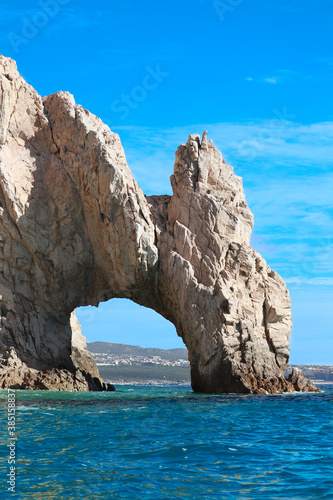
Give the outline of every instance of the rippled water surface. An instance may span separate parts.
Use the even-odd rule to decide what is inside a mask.
[[[5,480],[1,482],[0,499],[17,498],[36,500],[63,499],[219,499],[333,499],[333,386],[323,386],[325,393],[319,394],[271,396],[220,395],[194,395],[188,387],[143,387],[117,386],[117,393],[69,393],[16,391],[16,406],[17,441],[16,450],[16,495],[6,491]],[[1,423],[1,472],[3,479],[8,472],[7,391],[0,391]]]

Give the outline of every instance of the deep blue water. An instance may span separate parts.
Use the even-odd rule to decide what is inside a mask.
[[[325,392],[321,394],[265,396],[231,395],[197,395],[192,393],[189,387],[145,387],[117,386],[117,393],[71,393],[16,391],[16,494],[6,492],[6,476],[8,472],[7,391],[0,391],[1,427],[1,499],[14,498],[37,500],[63,499],[211,499],[289,499],[333,499],[333,386],[323,386]]]

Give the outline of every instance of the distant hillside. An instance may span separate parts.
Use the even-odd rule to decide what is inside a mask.
[[[87,343],[88,350],[93,354],[102,353],[106,353],[119,356],[141,356],[145,357],[154,356],[159,356],[163,359],[171,361],[175,361],[179,359],[188,360],[188,352],[186,348],[170,349],[147,348],[143,348],[139,346],[134,346],[123,344],[103,342],[93,342],[91,343]]]

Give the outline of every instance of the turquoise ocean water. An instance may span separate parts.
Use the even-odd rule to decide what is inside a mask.
[[[117,386],[116,393],[71,393],[16,391],[16,494],[7,491],[6,476],[8,472],[7,391],[0,391],[1,427],[1,499],[14,498],[37,500],[64,499],[229,499],[324,499],[333,499],[333,386],[323,386],[325,393],[270,396],[232,395],[198,395],[192,393],[190,387],[151,387]]]

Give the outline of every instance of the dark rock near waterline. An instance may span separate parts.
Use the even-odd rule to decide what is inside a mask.
[[[302,370],[298,368],[294,367],[291,374],[289,374],[287,381],[294,387],[296,391],[305,392],[321,392],[321,390],[307,378]]]

